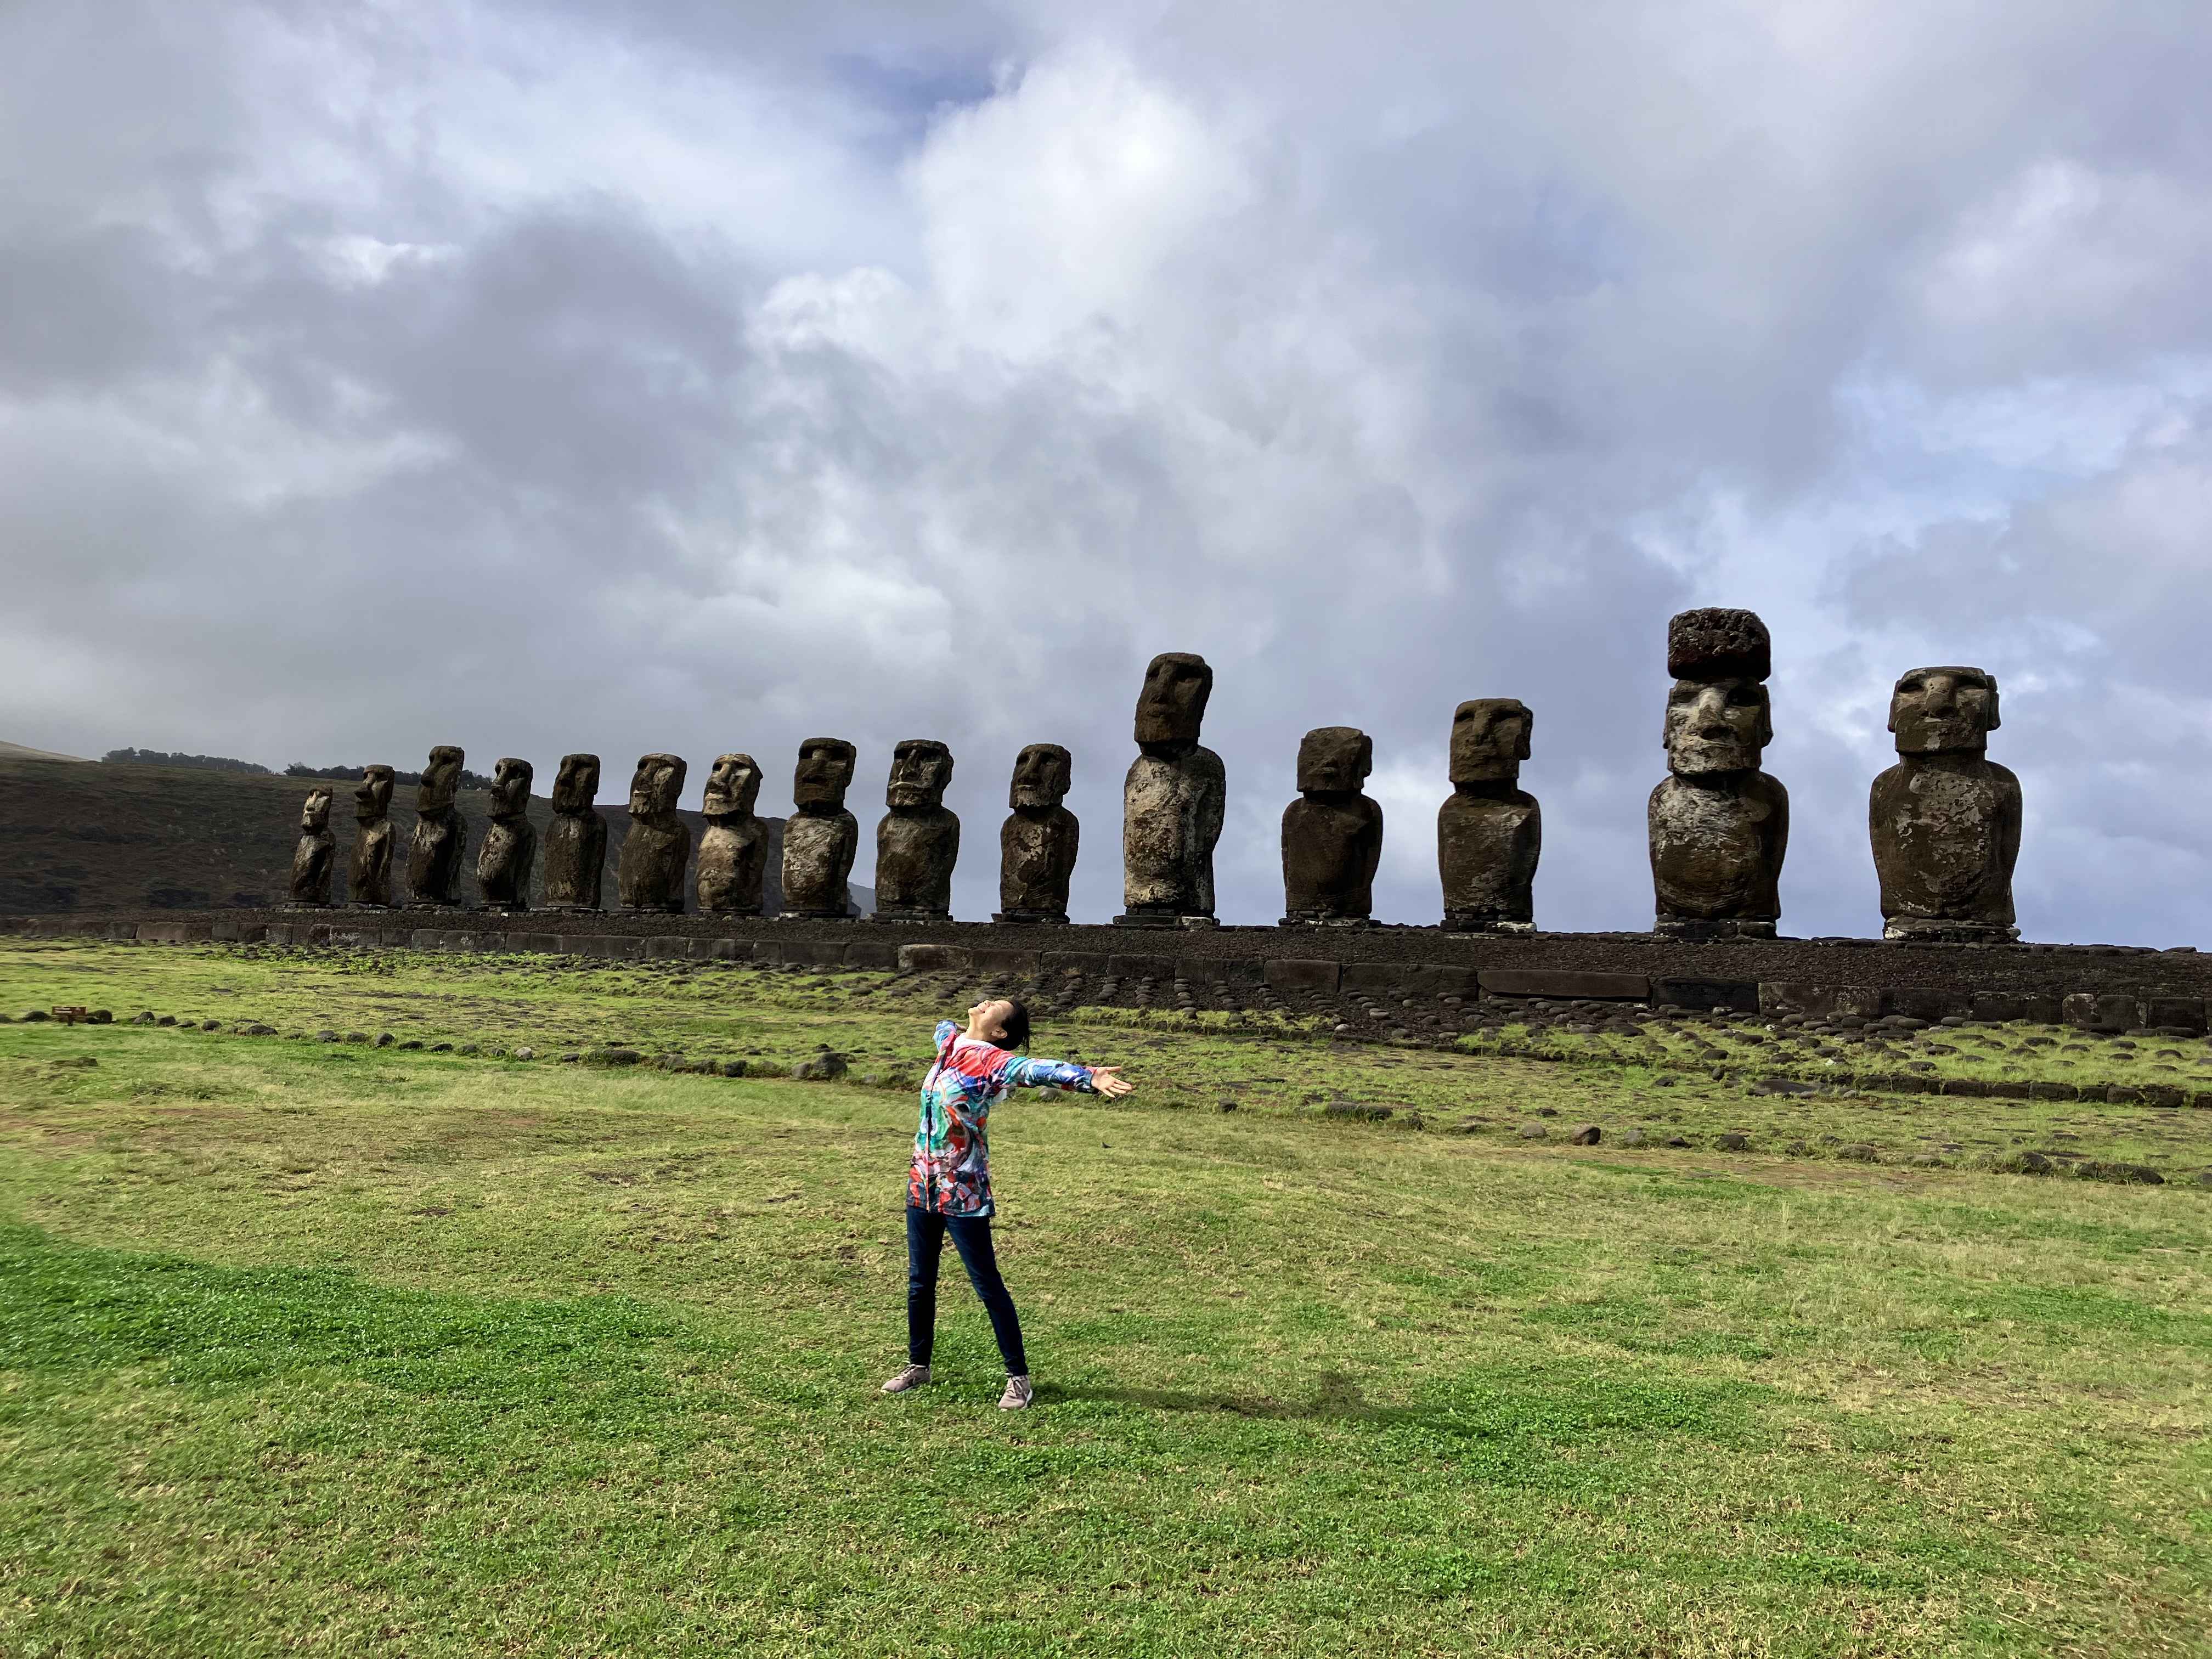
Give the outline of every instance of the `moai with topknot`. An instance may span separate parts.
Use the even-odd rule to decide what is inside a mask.
[[[1124,780],[1125,914],[1113,919],[1120,927],[1215,927],[1213,857],[1225,811],[1225,771],[1218,757],[1198,741],[1214,677],[1209,665],[1196,654],[1172,653],[1157,656],[1149,665],[1135,711],[1134,738],[1141,751]]]
[[[951,880],[959,844],[959,819],[942,803],[953,771],[954,758],[948,746],[936,740],[908,739],[896,744],[885,797],[888,811],[878,824],[874,921],[932,923],[950,920]]]
[[[407,878],[410,908],[450,908],[459,906],[468,827],[455,802],[465,753],[459,747],[441,745],[431,750],[417,790],[416,820],[410,840]]]
[[[295,846],[289,884],[289,904],[295,908],[328,908],[331,902],[337,841],[329,826],[333,793],[325,786],[310,790],[302,805],[300,836]]]
[[[843,804],[854,772],[856,752],[850,742],[817,737],[802,743],[793,779],[794,811],[785,823],[781,871],[782,916],[796,919],[845,920],[852,911],[848,882],[858,847],[858,823]]]
[[[488,826],[477,855],[477,873],[479,902],[486,910],[520,914],[529,908],[529,889],[537,853],[538,834],[527,817],[535,770],[527,761],[507,757],[497,761],[491,787]]]
[[[751,756],[735,752],[717,757],[705,788],[702,806],[706,825],[698,841],[696,878],[698,908],[702,914],[732,917],[757,917],[763,909],[766,860],[769,842],[768,829],[754,813],[763,775]]]
[[[2022,793],[2015,775],[1986,757],[1987,734],[2000,726],[1998,690],[1995,678],[1976,666],[1939,666],[1914,669],[1896,682],[1887,721],[1900,759],[1875,780],[1870,792],[1869,824],[1887,939],[1989,943],[2018,939],[2011,882],[2022,830]]]
[[[544,908],[557,912],[596,912],[601,908],[608,830],[595,805],[601,778],[601,762],[597,755],[580,753],[563,756],[551,795],[553,817],[544,838]]]
[[[354,792],[358,829],[349,862],[348,885],[349,903],[364,907],[389,908],[392,905],[392,873],[394,833],[388,814],[395,781],[394,768],[377,763],[364,767],[364,775]]]
[[[1010,781],[1009,814],[1001,829],[1000,909],[993,920],[1002,924],[1066,924],[1069,885],[1079,847],[1079,821],[1063,804],[1073,781],[1070,751],[1059,744],[1035,744],[1020,750]]]
[[[1333,726],[1310,731],[1300,743],[1296,771],[1300,797],[1287,806],[1281,823],[1281,851],[1285,894],[1285,925],[1367,926],[1371,924],[1372,886],[1382,845],[1383,816],[1381,805],[1364,793],[1364,781],[1372,770],[1372,740],[1356,728]]]
[[[618,896],[623,908],[633,912],[682,914],[685,901],[685,876],[691,848],[691,833],[676,810],[687,773],[686,762],[675,755],[656,753],[641,756],[634,772],[628,807],[631,823],[617,858]]]
[[[1517,787],[1521,763],[1529,757],[1533,714],[1522,702],[1508,697],[1465,701],[1455,712],[1449,760],[1454,792],[1440,806],[1437,821],[1438,859],[1444,902],[1444,932],[1533,933],[1533,884],[1541,849],[1541,817],[1537,799]]]
[[[1747,610],[1711,608],[1680,612],[1668,623],[1668,668],[1674,679],[1662,731],[1670,775],[1652,791],[1648,807],[1649,841],[1656,902],[1656,932],[1664,936],[1692,939],[1774,937],[1779,913],[1778,879],[1787,847],[1790,808],[1784,787],[1760,769],[1762,753],[1773,737],[1766,681],[1771,672],[1771,640],[1763,621]]]

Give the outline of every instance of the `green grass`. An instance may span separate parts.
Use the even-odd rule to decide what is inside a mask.
[[[1893,1141],[1995,1124],[2056,1133],[2039,1103],[1758,1098],[1694,1076],[1658,1089],[1650,1067],[1553,1065],[1214,1032],[1079,1011],[1042,1023],[1054,1047],[1130,1056],[1142,1091],[1125,1104],[1023,1097],[994,1124],[1003,1263],[1024,1316],[1042,1408],[1001,1415],[988,1326],[949,1261],[934,1388],[891,1401],[874,1387],[902,1358],[901,1183],[913,1108],[894,1090],[627,1071],[138,1027],[0,1027],[0,1651],[13,1656],[272,1654],[2198,1654],[2212,1652],[2212,1194],[1773,1154],[1590,1147],[1518,1139],[1522,1112],[1711,1133],[1764,1110],[1816,1133],[1831,1116]],[[395,956],[373,974],[328,956],[11,945],[0,954],[0,1008],[72,1001],[541,1048],[622,1036],[648,1049],[801,1058],[819,1042],[910,1074],[954,986]],[[2073,1106],[2087,1139],[2202,1161],[2201,1115]],[[1326,1116],[1337,1097],[1400,1106],[1386,1123]]]

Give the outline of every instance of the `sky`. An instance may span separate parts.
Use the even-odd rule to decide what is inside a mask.
[[[2212,946],[2212,11],[2197,0],[1813,0],[1629,3],[745,3],[707,0],[192,4],[15,0],[0,31],[0,739],[83,755],[122,746],[404,768],[453,742],[471,764],[600,752],[612,795],[641,752],[685,755],[693,805],[715,754],[751,752],[779,812],[801,738],[854,740],[865,850],[897,739],[947,741],[964,838],[955,913],[988,915],[1012,757],[1036,740],[1074,752],[1078,920],[1120,909],[1119,795],[1143,666],[1158,651],[1200,651],[1218,674],[1206,732],[1230,780],[1218,878],[1224,921],[1272,922],[1282,911],[1279,824],[1304,730],[1350,724],[1371,733],[1387,827],[1377,916],[1425,923],[1441,914],[1434,832],[1453,708],[1469,696],[1517,696],[1535,712],[1524,784],[1544,808],[1538,925],[1564,931],[1650,925],[1644,800],[1661,776],[1666,618],[1690,605],[1750,605],[1774,635],[1772,773],[1793,799],[1782,930],[1804,935],[1880,931],[1865,812],[1895,677],[1920,664],[1977,664],[1999,678],[2004,721],[1990,746],[2026,790],[2018,911],[2030,939]]]

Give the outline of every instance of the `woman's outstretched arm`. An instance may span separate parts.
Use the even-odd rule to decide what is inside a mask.
[[[1011,1061],[1004,1076],[1009,1086],[1060,1088],[1097,1093],[1108,1099],[1117,1098],[1132,1091],[1135,1085],[1119,1076],[1120,1066],[1091,1066],[1061,1060],[1018,1056]]]

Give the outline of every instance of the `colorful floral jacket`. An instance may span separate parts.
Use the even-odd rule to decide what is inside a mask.
[[[989,1216],[994,1212],[988,1170],[987,1122],[990,1109],[1016,1087],[1047,1087],[1094,1092],[1088,1067],[1060,1060],[1033,1059],[965,1036],[957,1024],[947,1019],[936,1027],[937,1057],[921,1087],[920,1121],[909,1174],[908,1206],[950,1216]]]

